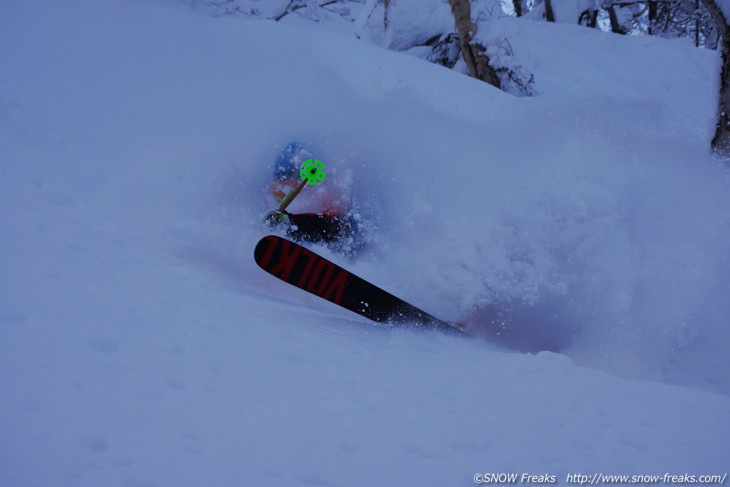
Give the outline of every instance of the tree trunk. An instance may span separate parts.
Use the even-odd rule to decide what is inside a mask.
[[[477,43],[472,42],[476,31],[476,26],[472,23],[469,0],[449,0],[450,6],[455,19],[455,26],[460,37],[460,43],[462,54],[471,76],[486,82],[500,89],[500,81],[495,71],[490,65],[489,60],[485,53],[486,49]]]
[[[730,75],[730,29],[723,13],[717,4],[714,0],[701,0],[710,14],[716,26],[719,35],[722,39],[721,44],[722,61],[718,111],[717,118],[716,131],[711,143],[712,150],[716,153],[725,156],[730,156],[730,80],[728,79]]]
[[[700,31],[701,25],[699,12],[700,10],[700,0],[695,0],[695,47],[700,47]]]
[[[626,33],[618,21],[618,17],[616,13],[614,5],[609,5],[606,9],[609,15],[611,30],[613,33],[622,34]]]
[[[648,2],[648,35],[654,35],[654,25],[658,16],[658,3],[656,0],[652,0]]]
[[[389,17],[390,13],[390,0],[384,0],[384,30],[387,31],[389,27],[389,23],[390,19]]]
[[[552,6],[552,0],[544,0],[545,10],[545,17],[546,21],[551,22],[555,22],[555,17],[554,12]]]

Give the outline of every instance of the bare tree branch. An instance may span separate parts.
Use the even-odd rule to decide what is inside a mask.
[[[289,4],[286,8],[281,14],[273,19],[278,22],[290,13],[295,11],[306,7],[305,4],[294,5],[298,0],[290,0]],[[328,0],[316,6],[322,8],[334,4],[338,3],[338,0]]]

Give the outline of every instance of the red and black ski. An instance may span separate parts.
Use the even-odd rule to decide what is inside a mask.
[[[259,240],[254,252],[255,261],[263,269],[279,279],[379,323],[407,326],[411,325],[448,331],[462,331],[460,326],[439,319],[355,275],[321,256],[298,244],[281,237],[270,235]]]

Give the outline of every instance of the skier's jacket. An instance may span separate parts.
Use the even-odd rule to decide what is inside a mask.
[[[296,241],[322,242],[331,243],[354,235],[355,228],[350,209],[343,195],[324,186],[322,187],[306,187],[292,203],[282,219],[288,224],[286,232],[288,237]],[[299,183],[295,180],[273,182],[270,189],[271,194],[279,201],[283,200]]]

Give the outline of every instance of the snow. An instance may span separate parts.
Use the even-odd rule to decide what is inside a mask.
[[[483,37],[510,39],[512,62],[535,74],[535,98],[517,98],[438,66],[335,33],[270,22],[195,15],[168,2],[93,0],[0,3],[0,226],[0,486],[472,485],[476,472],[550,474],[562,485],[570,474],[726,474],[730,447],[729,271],[730,197],[726,168],[709,154],[719,57],[677,41],[616,36],[571,26],[499,18],[479,28]],[[268,208],[264,192],[276,154],[291,140],[304,141],[328,164],[328,177],[350,180],[376,235],[370,247],[355,260],[317,250],[384,288],[445,319],[465,320],[477,339],[375,327],[359,317],[281,283],[254,266],[251,250],[265,231],[260,222]],[[510,316],[510,329],[487,340],[495,305]]]

